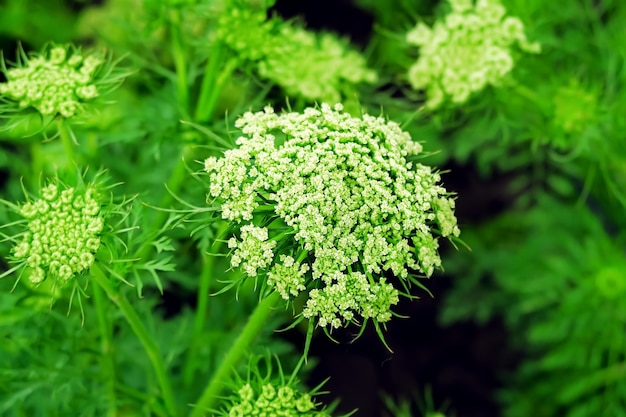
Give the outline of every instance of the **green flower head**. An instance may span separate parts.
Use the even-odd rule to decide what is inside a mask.
[[[88,187],[81,190],[74,188],[65,188],[60,184],[52,183],[41,189],[41,198],[22,205],[19,209],[19,213],[26,221],[26,231],[13,249],[14,260],[26,268],[28,278],[34,285],[49,279],[61,285],[91,267],[95,259],[95,254],[101,246],[100,235],[103,230],[104,222],[100,210],[101,206],[94,188]]]
[[[472,0],[448,0],[453,10],[443,19],[436,22],[432,28],[420,22],[407,35],[407,42],[420,48],[420,57],[408,70],[408,80],[413,88],[426,90],[428,98],[426,104],[427,108],[434,109],[439,107],[447,97],[455,104],[461,104],[468,100],[471,94],[482,90],[489,85],[497,86],[506,75],[513,69],[514,63],[512,48],[517,44],[521,50],[530,53],[538,53],[541,46],[537,43],[530,43],[526,38],[523,24],[517,17],[505,17],[506,11],[498,0],[478,0],[474,6]]]
[[[0,278],[15,276],[15,286],[20,282],[29,287],[34,287],[53,304],[59,301],[68,302],[70,308],[76,304],[84,315],[81,299],[89,282],[106,274],[107,279],[130,285],[123,274],[133,271],[138,294],[141,295],[142,280],[150,276],[160,285],[156,271],[172,269],[168,257],[157,254],[158,266],[154,262],[154,258],[147,262],[137,260],[127,261],[125,257],[129,251],[135,251],[142,240],[133,240],[133,234],[142,217],[143,206],[135,202],[135,198],[117,198],[111,190],[117,185],[109,185],[105,172],[97,172],[88,182],[81,174],[74,178],[64,177],[68,182],[55,178],[51,179],[34,194],[26,193],[26,201],[20,205],[0,199],[0,203],[9,209],[8,214],[12,221],[0,226],[0,242],[10,242],[12,246],[7,259],[12,267],[0,274]],[[170,251],[167,239],[161,238],[158,242],[163,250]]]
[[[459,230],[454,213],[454,200],[440,184],[440,176],[429,167],[409,161],[423,149],[398,124],[367,115],[357,118],[342,111],[342,106],[322,104],[320,108],[306,108],[303,113],[275,113],[270,107],[261,112],[245,114],[235,123],[244,133],[237,141],[238,148],[227,151],[222,158],[210,157],[204,163],[209,176],[209,197],[220,204],[223,218],[239,225],[237,233],[229,241],[232,267],[241,267],[248,277],[266,277],[265,284],[288,301],[304,293],[309,297],[303,312],[304,317],[318,319],[318,324],[335,328],[362,318],[386,323],[391,317],[391,307],[397,303],[402,289],[406,293],[414,274],[429,276],[442,264],[438,252],[438,236],[459,236]],[[394,280],[400,283],[400,290],[393,285]]]
[[[290,375],[285,375],[280,361],[275,357],[276,365],[274,365],[274,359],[268,355],[250,355],[246,377],[235,374],[230,384],[230,392],[225,396],[220,410],[215,410],[215,416],[224,417],[246,417],[250,416],[267,417],[330,417],[336,405],[324,406],[314,400],[320,393],[323,383],[309,390],[303,389],[296,376],[304,360],[303,357]],[[348,417],[344,413],[343,417]]]
[[[319,407],[312,399],[310,393],[302,393],[292,386],[282,383],[278,383],[258,381],[253,381],[244,383],[236,392],[236,393],[227,409],[222,412],[221,416],[236,417],[258,416],[313,417],[330,417],[329,413],[322,411],[315,411]]]
[[[564,132],[570,134],[579,135],[584,132],[585,128],[595,123],[598,120],[599,106],[597,94],[583,85],[577,79],[572,78],[568,84],[564,85],[557,89],[553,97],[553,107],[554,111],[553,124]]]
[[[341,100],[356,84],[376,82],[377,76],[374,71],[367,68],[365,60],[361,54],[349,48],[346,42],[331,33],[315,33],[298,26],[283,21],[277,17],[267,20],[265,11],[254,11],[244,7],[230,9],[221,16],[218,31],[218,38],[226,44],[244,60],[254,63],[261,78],[268,80],[283,88],[287,95],[303,98],[312,101],[322,101],[335,102]]]
[[[102,56],[95,54],[84,54],[72,47],[52,45],[46,48],[39,54],[26,55],[23,51],[19,51],[18,64],[13,68],[7,69],[5,63],[0,64],[8,82],[0,84],[0,111],[17,112],[32,108],[44,116],[59,116],[65,118],[71,118],[82,112],[85,104],[110,91],[113,84],[117,83],[121,77],[112,72],[112,63]]]

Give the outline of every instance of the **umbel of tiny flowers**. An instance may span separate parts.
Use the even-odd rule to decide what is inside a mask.
[[[269,382],[255,387],[249,383],[242,385],[237,391],[237,398],[222,416],[235,417],[259,416],[322,417],[330,417],[329,414],[323,411],[316,411],[316,405],[313,401],[310,394],[300,392],[288,385],[275,384]]]
[[[38,285],[47,280],[53,281],[53,287],[62,287],[76,276],[89,269],[95,260],[95,255],[101,245],[101,236],[104,226],[104,220],[96,188],[92,186],[68,187],[58,181],[50,183],[41,189],[41,197],[19,206],[13,206],[22,218],[20,222],[24,227],[24,231],[11,239],[15,242],[10,260],[17,265],[2,276],[21,269],[20,276],[25,276],[33,285]]]
[[[315,318],[320,326],[334,328],[362,319],[373,320],[377,327],[391,318],[391,307],[397,303],[401,294],[408,296],[411,282],[421,286],[415,278],[418,274],[429,276],[441,265],[438,249],[438,236],[456,237],[460,234],[454,214],[454,200],[440,184],[440,176],[429,167],[409,160],[421,152],[422,147],[395,123],[365,114],[358,118],[342,111],[342,106],[322,104],[320,108],[306,108],[303,113],[292,112],[277,114],[268,106],[264,111],[245,114],[235,122],[244,134],[236,140],[237,148],[226,151],[222,158],[210,157],[204,162],[209,184],[209,197],[220,204],[222,217],[236,225],[238,229],[228,241],[232,265],[241,268],[247,277],[265,277],[264,284],[287,301],[306,293],[307,300],[301,317]],[[399,289],[391,282],[398,281]]]
[[[364,57],[358,52],[349,48],[346,42],[331,33],[314,33],[292,23],[286,22],[277,17],[267,20],[265,10],[253,10],[248,7],[233,7],[223,12],[218,22],[217,39],[229,46],[241,59],[255,63],[259,76],[283,88],[287,95],[313,101],[338,102],[357,85],[363,83],[374,83],[377,79],[376,73],[367,67]]]
[[[28,55],[20,48],[18,52],[17,63],[9,69],[4,59],[0,59],[1,69],[8,82],[0,83],[0,115],[8,116],[33,109],[44,117],[53,117],[72,118],[85,110],[86,104],[101,96],[106,94],[119,85],[127,73],[115,70],[116,63],[109,58],[97,53],[85,54],[73,46],[48,45],[41,52]]]
[[[471,94],[483,90],[487,85],[498,86],[506,75],[513,69],[514,61],[512,51],[515,44],[524,52],[533,53],[540,53],[540,44],[528,42],[524,30],[524,26],[518,17],[505,16],[507,12],[498,0],[477,0],[475,6],[472,0],[448,0],[453,10],[443,19],[436,22],[432,28],[421,22],[406,35],[407,42],[420,48],[419,59],[409,68],[408,79],[413,89],[425,89],[427,95],[426,108],[436,109],[448,98],[455,104],[460,104],[468,100]]]
[[[265,365],[268,369],[267,375],[263,376],[259,369],[259,359],[253,358],[248,367],[248,379],[242,380],[239,376],[237,381],[231,384],[232,390],[223,408],[215,415],[220,417],[275,416],[304,417],[331,417],[330,411],[324,408],[320,410],[320,404],[314,401],[314,397],[320,393],[321,385],[307,392],[303,392],[299,389],[295,375],[299,369],[299,365],[288,380],[284,374],[278,361],[278,375],[272,375],[273,369],[270,358],[265,358]]]
[[[593,126],[598,117],[599,107],[597,93],[591,89],[584,86],[577,78],[571,78],[568,84],[560,86],[554,94],[552,101],[554,111],[553,116],[553,124],[565,133],[576,135],[581,135],[588,126]]]

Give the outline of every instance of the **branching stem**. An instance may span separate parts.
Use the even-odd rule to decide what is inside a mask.
[[[92,277],[97,284],[105,291],[107,295],[118,307],[135,334],[142,344],[151,363],[161,390],[161,394],[167,411],[170,416],[174,417],[179,415],[178,410],[172,388],[161,353],[157,344],[150,334],[135,310],[125,297],[114,289],[111,285],[108,278],[98,264],[94,263],[91,268]]]
[[[107,383],[106,388],[110,404],[107,415],[109,417],[113,417],[117,416],[117,405],[115,389],[115,370],[112,352],[112,329],[111,322],[107,316],[106,302],[100,286],[94,284],[93,288],[94,302],[95,304],[101,342],[101,364],[103,377]]]
[[[235,369],[237,365],[247,352],[249,348],[262,330],[278,302],[281,298],[277,292],[272,292],[258,304],[251,316],[218,368],[191,412],[190,417],[202,417],[210,410],[214,408],[229,375]]]

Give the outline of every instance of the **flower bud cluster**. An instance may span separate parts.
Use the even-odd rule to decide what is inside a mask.
[[[524,30],[524,24],[516,17],[505,17],[506,11],[498,0],[477,0],[474,6],[472,0],[448,0],[453,10],[442,20],[436,22],[432,28],[420,22],[407,35],[407,42],[420,47],[420,58],[409,68],[408,79],[414,89],[426,89],[427,97],[426,107],[433,109],[439,107],[448,97],[455,105],[467,101],[471,94],[482,90],[489,85],[497,86],[512,69],[514,65],[512,47],[517,44],[521,50],[530,53],[540,53],[540,44],[528,42]]]
[[[458,236],[459,231],[454,214],[454,201],[440,184],[440,176],[429,167],[408,161],[407,156],[420,154],[422,147],[395,123],[367,115],[356,118],[342,111],[342,106],[322,104],[320,108],[306,108],[303,113],[276,113],[269,107],[261,112],[244,114],[236,123],[244,135],[237,139],[238,148],[227,151],[222,158],[210,157],[204,163],[209,176],[209,197],[222,205],[222,218],[241,224],[241,239],[229,239],[232,266],[242,265],[249,277],[265,272],[268,284],[285,299],[297,296],[309,288],[309,297],[303,313],[305,317],[318,317],[320,325],[337,327],[362,317],[384,322],[391,318],[390,308],[398,302],[399,291],[381,276],[390,273],[403,280],[416,272],[429,276],[440,265],[437,236]],[[274,216],[284,226],[273,228],[263,219]]]
[[[293,388],[287,385],[276,386],[270,383],[263,384],[256,391],[250,383],[247,383],[238,390],[238,400],[232,405],[228,411],[228,417],[266,416],[303,417],[330,417],[328,413],[321,411],[316,411],[316,406],[309,394],[305,394],[300,393]]]
[[[599,106],[597,96],[594,92],[587,89],[576,79],[572,79],[567,85],[564,85],[559,88],[553,98],[553,104],[554,114],[553,121],[554,125],[566,133],[580,135],[588,126],[593,125],[597,116]]]
[[[69,118],[77,114],[81,111],[83,103],[99,96],[98,90],[94,82],[95,75],[99,67],[104,61],[100,58],[92,55],[84,56],[76,51],[71,53],[64,47],[54,46],[44,55],[24,59],[26,65],[8,69],[5,74],[8,82],[0,84],[0,95],[16,103],[21,110],[31,106],[44,116],[58,114],[65,118]]]
[[[337,102],[341,100],[343,92],[359,83],[374,83],[377,78],[376,73],[366,67],[365,60],[361,54],[348,48],[345,42],[330,33],[314,33],[297,26],[290,25],[278,18],[266,20],[264,12],[256,12],[246,9],[234,8],[221,15],[217,37],[224,42],[242,58],[256,63],[258,72],[261,77],[282,87],[288,95],[300,97],[313,101]]]
[[[100,205],[94,197],[94,191],[88,187],[84,192],[71,188],[61,190],[57,184],[48,184],[41,192],[43,198],[23,205],[20,209],[20,214],[28,221],[28,230],[23,236],[22,240],[13,248],[13,255],[18,260],[22,260],[28,268],[30,281],[36,284],[48,278],[64,282],[89,268],[95,260],[94,255],[101,245],[100,234],[103,229],[103,219],[100,214]]]

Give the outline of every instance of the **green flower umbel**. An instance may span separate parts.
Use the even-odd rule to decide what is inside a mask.
[[[247,277],[264,276],[266,285],[288,300],[303,293],[309,294],[302,316],[318,318],[318,325],[337,327],[363,318],[386,323],[391,317],[391,306],[397,303],[400,292],[392,283],[394,275],[406,295],[413,274],[430,276],[440,265],[437,236],[457,236],[459,232],[454,214],[454,201],[440,184],[440,176],[429,167],[407,160],[421,152],[422,147],[395,123],[367,115],[357,118],[341,111],[342,107],[323,104],[320,109],[308,108],[302,113],[275,114],[270,107],[259,113],[246,113],[235,123],[245,134],[237,140],[238,148],[227,151],[223,158],[211,157],[205,161],[205,169],[209,174],[209,193],[221,206],[223,218],[241,225],[238,233],[229,240],[232,266],[241,266]]]
[[[525,36],[523,23],[517,17],[505,17],[506,11],[498,0],[477,0],[475,7],[472,0],[448,0],[453,10],[443,20],[436,22],[431,29],[421,22],[407,34],[407,42],[420,48],[419,60],[411,66],[408,73],[408,79],[413,89],[426,89],[427,97],[426,107],[433,109],[439,107],[447,97],[456,105],[467,101],[471,94],[482,90],[489,85],[497,86],[512,69],[514,65],[512,47],[517,44],[523,52],[538,53],[541,46],[537,43],[529,43]]]
[[[54,116],[59,115],[64,118],[70,118],[78,114],[83,110],[84,104],[109,91],[111,82],[118,81],[110,71],[111,64],[101,57],[96,55],[85,55],[73,48],[58,46],[53,46],[40,54],[29,57],[21,51],[19,64],[14,68],[6,69],[5,65],[1,65],[8,82],[0,84],[0,111],[19,111],[32,108],[44,116]],[[104,74],[110,79],[102,79]]]
[[[283,88],[290,97],[301,97],[310,101],[321,101],[334,102],[339,101],[350,93],[356,84],[376,82],[377,74],[367,67],[364,57],[358,52],[348,47],[347,43],[331,33],[316,33],[282,20],[276,17],[266,21],[266,11],[253,11],[246,8],[234,8],[225,12],[220,18],[217,34],[219,39],[227,45],[243,60],[254,63],[261,78],[268,80]]]
[[[579,136],[587,127],[592,126],[597,121],[600,108],[598,101],[598,94],[591,89],[587,88],[576,79],[572,78],[568,84],[562,86],[555,92],[552,102],[554,111],[553,124],[565,133]]]
[[[100,234],[103,229],[103,219],[100,213],[100,204],[94,196],[94,189],[88,188],[80,191],[74,188],[62,189],[58,184],[50,184],[41,190],[42,198],[25,204],[18,211],[27,220],[27,230],[22,236],[22,240],[13,248],[13,255],[16,261],[27,267],[28,279],[35,285],[50,278],[59,284],[63,284],[74,276],[90,268],[94,261],[94,255],[100,247]]]
[[[266,383],[255,388],[249,383],[245,383],[237,392],[236,399],[226,412],[222,416],[227,417],[270,416],[309,417],[330,417],[329,414],[323,411],[316,411],[316,405],[309,394],[300,392],[288,385],[275,385],[271,383]]]

